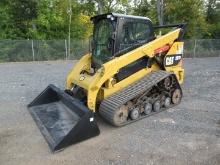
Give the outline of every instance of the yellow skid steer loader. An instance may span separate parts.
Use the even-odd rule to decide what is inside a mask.
[[[122,126],[133,122],[162,111],[180,103],[182,96],[182,91],[180,85],[183,81],[184,77],[184,69],[182,68],[183,48],[184,44],[182,40],[185,30],[186,24],[158,26],[153,26],[151,20],[146,17],[135,16],[112,13],[100,15],[90,18],[94,25],[93,37],[91,44],[91,53],[85,55],[80,59],[67,76],[65,91],[59,89],[53,85],[49,85],[41,94],[28,105],[29,110],[38,127],[48,143],[52,151],[58,151],[70,145],[98,135],[100,132],[93,114],[98,112],[107,122],[115,126]],[[161,36],[156,36],[155,31],[164,28],[172,28],[172,30]]]

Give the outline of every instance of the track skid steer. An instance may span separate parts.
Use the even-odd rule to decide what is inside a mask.
[[[183,55],[184,46],[183,37],[185,33],[186,23],[172,25],[154,26],[151,20],[146,17],[118,14],[116,13],[108,13],[91,17],[93,25],[93,36],[91,42],[91,51],[79,59],[79,60],[70,71],[66,78],[66,84],[65,91],[59,89],[53,85],[49,85],[35,100],[27,106],[31,114],[49,145],[52,151],[58,151],[70,145],[90,138],[100,134],[100,132],[93,114],[99,113],[106,121],[115,126],[123,126],[163,111],[169,108],[177,105],[181,102],[182,94],[181,84],[184,80]],[[161,35],[155,35],[159,31],[168,33]],[[171,30],[160,30],[167,28]]]
[[[61,150],[66,147],[70,145],[84,140],[95,136],[99,135],[100,131],[95,120],[93,112],[92,112],[78,100],[70,96],[66,93],[53,85],[49,85],[41,94],[28,105],[28,108],[32,116],[40,130],[42,134],[45,138],[53,152]]]

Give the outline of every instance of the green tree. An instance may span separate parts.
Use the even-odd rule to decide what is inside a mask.
[[[202,0],[164,0],[163,9],[164,21],[163,19],[164,24],[169,24],[186,23],[188,24],[186,36],[186,38],[201,38],[208,33],[208,27],[205,18],[205,12],[204,4]],[[157,15],[157,1],[155,0],[139,0],[135,5],[133,12],[136,15],[146,16],[150,18],[154,23],[155,24],[159,24],[158,18]]]
[[[69,18],[69,14],[73,15],[72,16],[71,23],[71,38],[75,39],[79,39],[88,38],[91,32],[92,27],[89,16],[85,14],[91,13],[89,14],[91,14],[94,7],[94,3],[93,5],[92,2],[85,2],[71,1],[71,5],[72,11],[71,13],[68,12],[69,8],[70,8],[68,0],[63,1],[57,0],[52,1],[46,0],[40,0],[38,3],[38,16],[36,20],[34,21],[36,25],[36,28],[31,31],[33,38],[42,39],[63,39],[67,38],[68,34]]]
[[[202,38],[208,32],[208,28],[205,19],[204,4],[202,0],[166,0],[164,5],[164,20],[165,24],[185,23],[187,23],[188,24],[187,29],[186,38]]]
[[[97,3],[98,9],[98,14],[100,14],[112,12],[125,12],[127,6],[128,0],[93,0]]]
[[[78,1],[78,6],[80,9],[82,14],[89,16],[95,16],[93,15],[97,14],[96,7],[96,2],[93,0],[82,0]]]
[[[0,0],[0,13],[1,11],[0,20],[0,39],[62,39],[67,38],[68,34],[69,18],[67,11],[69,8],[69,2],[71,2],[72,11],[71,30],[71,38],[76,39],[81,39],[88,38],[92,32],[92,25],[90,21],[90,17],[98,14],[110,12],[116,12],[137,15],[149,17],[155,24],[158,24],[157,11],[157,0],[78,0],[13,0]],[[216,0],[164,0],[164,24],[169,24],[185,22],[188,24],[186,38],[201,38],[205,37],[212,38],[220,38],[220,3]]]
[[[152,21],[153,22],[155,23],[153,24],[158,24],[157,16],[156,5],[156,0],[142,0],[138,3],[136,3],[133,9],[133,13],[132,14],[136,15],[149,17]]]
[[[21,0],[4,0],[0,2],[1,22],[0,24],[1,32],[0,31],[1,38],[28,38],[28,36],[26,36],[27,30],[27,29],[30,25],[30,21],[34,18],[36,17],[36,3],[35,1]]]
[[[0,14],[1,12],[0,17],[0,37],[1,39],[5,39],[9,38],[14,37],[14,32],[13,25],[13,21],[12,21],[10,13],[9,14],[10,8],[8,2],[9,1],[3,0],[0,3]]]
[[[209,0],[207,4],[206,20],[209,25],[209,34],[205,36],[209,38],[218,38],[219,40],[220,36],[220,1],[218,4],[216,0]]]
[[[35,0],[9,0],[8,3],[10,4],[10,8],[11,18],[13,21],[13,25],[16,30],[16,38],[29,38],[32,37],[28,35],[28,31],[31,27],[32,29],[32,20],[37,18],[37,1]]]

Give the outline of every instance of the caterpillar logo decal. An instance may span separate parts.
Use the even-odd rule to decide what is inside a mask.
[[[165,67],[174,66],[178,64],[182,58],[182,54],[176,54],[174,55],[170,55],[166,56],[164,60],[166,61],[164,61]]]

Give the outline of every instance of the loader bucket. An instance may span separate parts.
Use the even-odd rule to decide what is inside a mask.
[[[94,114],[82,103],[78,100],[74,98],[58,88],[53,85],[49,85],[41,94],[28,105],[28,109],[36,123],[42,134],[45,138],[50,147],[53,152],[61,150],[70,145],[87,139],[95,136],[99,135],[100,131],[94,118]]]

